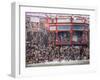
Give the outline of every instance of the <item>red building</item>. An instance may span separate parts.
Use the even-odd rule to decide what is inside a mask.
[[[55,43],[57,45],[88,45],[89,43],[89,16],[75,15],[63,15],[65,16],[61,15],[56,15],[55,17],[51,18],[52,17],[47,17],[48,31],[54,36],[55,34],[55,38],[51,40],[50,38],[50,42]]]

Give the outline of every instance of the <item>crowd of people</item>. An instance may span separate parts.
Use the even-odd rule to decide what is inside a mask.
[[[35,32],[32,34],[28,34],[28,37],[31,37],[27,39],[26,44],[26,63],[29,64],[43,63],[47,62],[51,62],[56,61],[60,62],[64,60],[66,61],[75,60],[85,60],[83,59],[88,60],[89,58],[89,47],[87,46],[73,46],[75,45],[69,46],[58,46],[51,44],[48,45],[47,41],[48,39],[47,40],[48,36],[47,37],[46,33],[38,32],[40,33]]]

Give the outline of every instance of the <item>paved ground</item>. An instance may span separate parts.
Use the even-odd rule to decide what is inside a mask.
[[[58,62],[56,61],[43,63],[33,64],[27,64],[26,67],[35,67],[48,66],[54,66],[67,65],[76,65],[89,64],[89,60],[74,60],[72,61],[71,59],[70,61],[66,61]]]

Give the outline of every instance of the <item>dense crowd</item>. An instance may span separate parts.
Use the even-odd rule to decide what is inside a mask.
[[[28,42],[27,40],[26,43],[26,60],[27,64],[40,63],[50,62],[57,61],[59,62],[65,60],[65,61],[76,60],[82,60],[86,59],[85,60],[89,59],[89,47],[87,46],[56,46],[52,45],[52,44],[47,46],[47,43],[38,41],[40,39],[36,39],[36,36],[35,38]],[[44,37],[43,40],[44,42]]]

